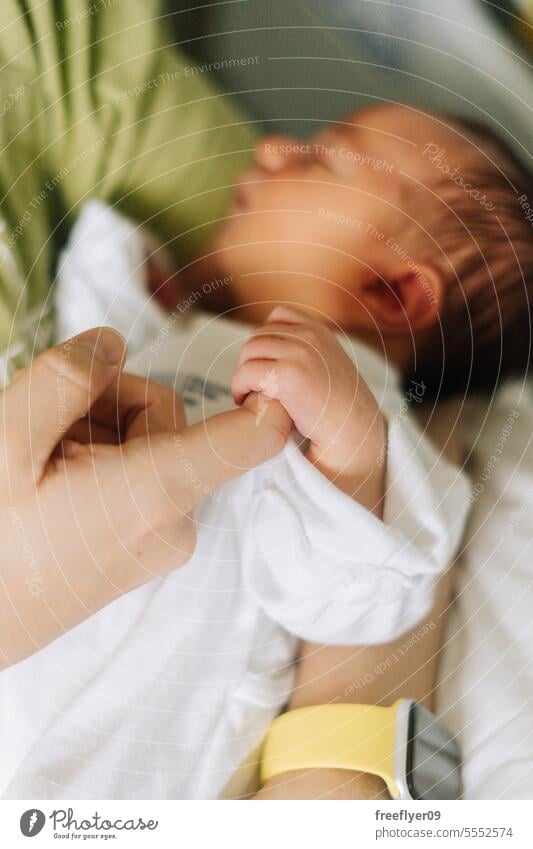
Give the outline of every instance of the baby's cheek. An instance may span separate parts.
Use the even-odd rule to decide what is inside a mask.
[[[330,325],[336,332],[340,330],[357,335],[357,331],[368,326],[370,319],[367,311],[360,302],[355,289],[354,281],[351,280],[344,285],[335,287],[331,294],[328,311]]]

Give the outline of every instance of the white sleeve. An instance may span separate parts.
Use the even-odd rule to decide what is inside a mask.
[[[389,433],[384,516],[383,522],[329,482],[303,455],[293,437],[280,456],[269,465],[260,487],[251,497],[251,525],[244,548],[243,565],[246,583],[268,615],[297,637],[319,643],[346,644],[380,643],[390,641],[414,626],[431,608],[436,577],[443,572],[453,559],[461,537],[468,506],[468,487],[462,472],[440,457],[409,421],[397,419]]]

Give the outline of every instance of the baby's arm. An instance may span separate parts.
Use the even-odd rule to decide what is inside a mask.
[[[356,350],[357,360],[370,376],[389,419],[388,428],[375,398],[330,329],[294,310],[279,307],[245,345],[231,386],[238,404],[253,390],[279,400],[308,442],[305,458],[293,438],[279,458],[261,471],[249,501],[248,536],[242,564],[248,585],[267,614],[296,637],[316,643],[347,645],[387,643],[414,626],[433,604],[437,578],[447,569],[461,537],[469,488],[460,470],[442,461],[408,416],[396,376],[389,382],[386,368],[377,356],[364,349]]]

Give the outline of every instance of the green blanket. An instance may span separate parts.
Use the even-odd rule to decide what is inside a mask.
[[[224,213],[234,175],[249,159],[254,134],[228,96],[217,90],[208,74],[168,44],[164,34],[170,29],[156,0],[0,0],[0,350],[10,372],[51,341],[53,324],[53,271],[55,258],[81,203],[92,196],[117,205],[166,240],[181,264],[202,247],[216,223]]]

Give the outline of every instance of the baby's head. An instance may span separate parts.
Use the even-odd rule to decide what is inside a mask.
[[[311,310],[326,320],[382,348],[409,374],[423,380],[432,395],[493,387],[500,374],[523,371],[527,367],[530,338],[530,302],[533,298],[533,202],[530,177],[508,149],[493,134],[476,125],[428,114],[412,107],[382,106],[353,114],[306,142],[280,137],[265,137],[256,147],[256,165],[240,177],[232,210],[214,245],[220,267],[234,279],[228,293],[245,318],[260,322],[275,302],[288,302]]]

